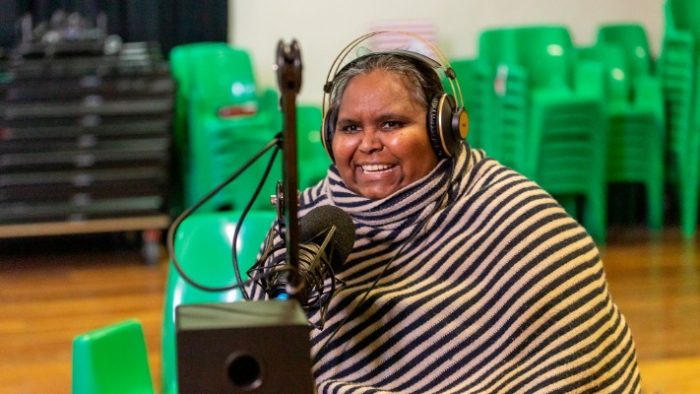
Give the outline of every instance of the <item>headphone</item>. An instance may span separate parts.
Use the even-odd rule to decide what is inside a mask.
[[[323,145],[331,159],[334,160],[332,149],[332,142],[336,124],[338,108],[332,108],[330,100],[336,78],[362,59],[380,54],[390,54],[407,59],[415,64],[421,64],[437,72],[441,69],[447,77],[453,94],[443,92],[427,98],[429,102],[426,121],[431,146],[439,159],[452,157],[457,154],[468,133],[468,116],[465,110],[461,90],[454,71],[444,55],[435,45],[421,37],[412,33],[396,31],[377,31],[358,37],[345,47],[334,61],[328,73],[324,87],[323,110],[323,118],[321,130],[321,138]],[[372,37],[382,34],[402,34],[418,40],[432,50],[434,54],[440,58],[440,62],[420,53],[404,50],[399,50],[384,52],[375,52],[361,56],[351,61],[341,69],[340,66],[349,53],[361,43]],[[424,67],[418,67],[419,72]]]

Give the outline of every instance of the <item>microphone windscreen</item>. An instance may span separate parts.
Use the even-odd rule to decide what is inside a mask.
[[[332,225],[336,225],[336,230],[331,240],[332,252],[330,260],[334,270],[339,270],[352,250],[355,238],[355,227],[349,214],[337,207],[328,205],[324,205],[313,209],[300,219],[299,223],[300,231],[300,241],[303,243],[309,243],[321,234],[325,235]]]

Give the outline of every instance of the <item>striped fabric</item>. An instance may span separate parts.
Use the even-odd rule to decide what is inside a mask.
[[[303,193],[301,216],[317,205],[334,204],[351,214],[357,230],[354,248],[338,277],[345,283],[332,299],[324,328],[311,333],[314,378],[320,393],[511,393],[640,392],[640,378],[633,341],[628,326],[610,297],[598,251],[587,233],[539,186],[477,151],[464,148],[455,164],[443,160],[430,175],[382,200],[369,200],[347,189],[333,166],[325,180]],[[309,321],[317,323],[320,315],[312,310]],[[265,298],[259,288],[254,288],[254,298]],[[367,293],[376,278],[380,277],[376,286]]]

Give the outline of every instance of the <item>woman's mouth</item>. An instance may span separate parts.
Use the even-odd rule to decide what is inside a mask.
[[[364,173],[379,173],[391,170],[394,166],[395,165],[383,164],[364,164],[366,165],[361,165],[361,167]]]

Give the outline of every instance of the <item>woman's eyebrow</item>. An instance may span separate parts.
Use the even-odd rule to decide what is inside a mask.
[[[337,120],[337,124],[349,124],[358,123],[358,121],[353,118],[349,117],[342,117]]]
[[[402,114],[400,113],[391,112],[379,115],[376,119],[379,121],[397,120],[402,121],[408,121],[412,119],[412,117],[408,115]]]

